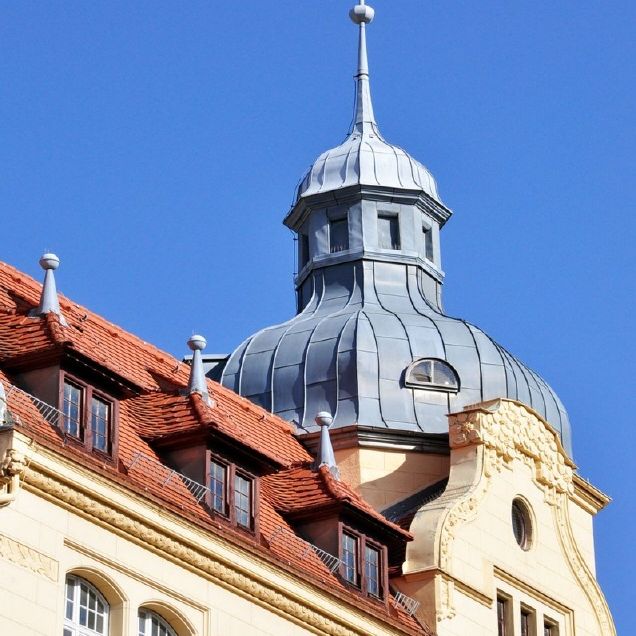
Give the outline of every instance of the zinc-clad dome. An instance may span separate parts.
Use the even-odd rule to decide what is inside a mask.
[[[380,135],[375,126],[370,126],[362,131],[354,130],[342,144],[321,154],[310,168],[300,183],[297,193],[297,199],[328,191],[333,191],[355,185],[383,186],[411,190],[420,190],[441,203],[435,180],[426,167],[413,158],[400,147],[390,144]]]
[[[477,327],[463,320],[448,316],[433,307],[422,293],[417,268],[389,263],[357,264],[353,267],[345,265],[319,269],[313,273],[313,296],[302,312],[287,322],[263,329],[243,342],[232,354],[223,372],[223,384],[295,424],[300,432],[317,430],[314,420],[316,413],[327,410],[334,415],[333,428],[353,425],[441,433],[448,432],[447,414],[470,404],[501,397],[518,400],[532,407],[559,432],[564,447],[571,454],[570,427],[567,414],[558,397],[545,381]],[[411,363],[423,357],[447,361],[460,377],[458,393],[407,387],[404,374]],[[374,284],[364,284],[371,277]]]
[[[396,431],[443,434],[448,432],[447,415],[471,404],[497,398],[515,399],[533,408],[553,426],[571,455],[570,424],[562,403],[545,381],[472,323],[446,315],[441,308],[442,271],[439,232],[452,213],[441,202],[434,178],[422,164],[382,138],[376,123],[370,95],[365,26],[374,16],[369,6],[357,4],[351,16],[360,27],[354,123],[346,141],[322,154],[303,177],[285,224],[297,234],[299,270],[296,282],[299,314],[287,322],[263,329],[246,340],[230,355],[221,379],[224,385],[293,423],[300,432],[314,432],[316,413],[327,411],[333,415],[333,428],[357,426],[387,432],[386,440]]]

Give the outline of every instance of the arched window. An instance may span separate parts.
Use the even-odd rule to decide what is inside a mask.
[[[424,388],[434,390],[453,392],[459,392],[459,377],[453,368],[445,361],[432,358],[427,359],[421,359],[414,362],[407,368],[405,376],[405,382],[406,386],[414,388]]]
[[[167,621],[161,617],[158,613],[147,609],[141,608],[138,613],[138,636],[177,636],[177,634]]]
[[[73,575],[66,575],[66,600],[64,629],[63,636],[91,636],[108,634],[108,623],[109,605],[100,592],[86,580]]]

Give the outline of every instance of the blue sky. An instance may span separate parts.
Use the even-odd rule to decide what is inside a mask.
[[[0,145],[3,260],[39,278],[38,258],[44,249],[54,250],[62,260],[57,282],[63,293],[179,357],[192,330],[206,334],[210,351],[228,352],[254,330],[287,318],[294,312],[292,236],[281,224],[299,179],[316,155],[344,139],[352,112],[356,33],[347,16],[348,2],[217,3],[148,1],[91,3],[69,0],[63,3],[4,3],[0,9]],[[616,499],[596,520],[598,574],[622,635],[636,632],[630,583],[636,564],[630,530],[635,511],[633,467],[634,427],[627,399],[634,384],[635,211],[635,4],[626,2],[510,2],[487,0],[478,3],[376,0],[376,20],[369,29],[371,80],[376,115],[385,138],[406,148],[435,174],[444,202],[456,212],[442,234],[446,310],[479,325],[554,385],[570,413],[579,472]]]

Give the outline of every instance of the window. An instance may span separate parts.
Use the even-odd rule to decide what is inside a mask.
[[[227,466],[216,461],[212,460],[210,463],[210,477],[211,507],[216,511],[224,515],[227,515],[226,502],[227,498],[226,489],[226,476]]]
[[[513,501],[511,511],[512,530],[515,538],[519,546],[524,550],[530,549],[531,545],[531,536],[532,530],[530,513],[528,507],[523,500],[518,498]]]
[[[433,248],[433,242],[432,231],[430,227],[422,226],[423,235],[424,249],[425,258],[430,261],[434,261]]]
[[[140,609],[138,613],[138,636],[178,636],[174,630],[165,619],[155,612],[145,609]]]
[[[386,557],[384,548],[364,535],[343,526],[341,529],[340,540],[341,575],[343,579],[353,585],[366,594],[380,599],[384,597],[384,582]]]
[[[509,608],[509,603],[508,599],[501,597],[497,597],[497,636],[509,636],[508,626],[509,622],[508,618]]]
[[[66,601],[64,627],[64,636],[86,636],[103,635],[108,633],[108,619],[109,605],[99,591],[87,581],[69,574],[66,578]]]
[[[329,221],[330,251],[331,253],[335,253],[349,249],[348,220],[346,217],[342,219]]]
[[[233,464],[211,455],[209,463],[209,491],[207,503],[212,510],[226,517],[233,523],[250,530],[255,530],[255,500],[256,478]]]
[[[535,636],[536,633],[534,628],[535,624],[535,619],[534,611],[527,607],[522,606],[520,612],[520,618],[521,636]]]
[[[558,636],[559,632],[558,625],[554,622],[548,619],[544,619],[544,636]]]
[[[381,249],[400,250],[400,245],[399,220],[397,215],[378,215],[378,244]]]
[[[307,234],[300,233],[299,236],[299,269],[301,269],[308,263],[309,259],[309,238]]]
[[[342,551],[343,575],[346,580],[354,585],[358,586],[358,573],[357,569],[358,561],[358,538],[351,535],[351,534],[344,532],[342,536]]]
[[[113,403],[95,391],[92,387],[79,382],[64,375],[61,398],[63,418],[63,429],[67,436],[83,443],[88,450],[95,450],[107,454],[112,454],[113,446]]]
[[[447,362],[436,359],[424,359],[413,362],[407,369],[405,376],[405,385],[416,388],[427,388],[451,392],[455,392],[459,391],[459,380],[455,371]]]

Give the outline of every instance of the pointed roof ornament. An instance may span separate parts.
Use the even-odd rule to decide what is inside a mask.
[[[322,411],[316,415],[315,422],[321,427],[320,436],[320,442],[317,463],[318,467],[326,466],[336,480],[340,480],[340,476],[330,438],[329,428],[333,422],[333,418],[330,412]]]
[[[67,326],[67,322],[61,312],[58,297],[54,272],[59,266],[60,260],[54,253],[44,253],[39,260],[39,265],[45,270],[45,274],[39,306],[29,313],[33,316],[42,316],[49,313],[55,313],[59,318],[60,322],[63,326]]]
[[[366,40],[366,25],[372,21],[375,13],[373,8],[364,4],[363,0],[350,10],[349,14],[352,21],[359,26],[358,61],[358,68],[356,76],[356,95],[354,119],[352,130],[360,133],[373,131],[378,134],[377,125],[374,115],[370,91],[368,62]]]
[[[211,406],[211,402],[207,387],[207,382],[203,366],[201,351],[206,347],[207,343],[206,339],[200,335],[192,335],[187,342],[188,346],[193,352],[190,377],[188,385],[188,394],[199,393],[207,404]]]

